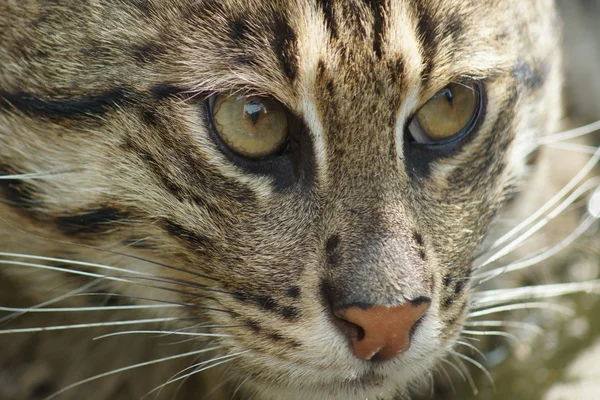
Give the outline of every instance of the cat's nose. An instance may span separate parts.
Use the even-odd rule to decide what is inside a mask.
[[[345,306],[334,308],[334,314],[337,319],[336,324],[349,339],[354,353],[358,358],[368,361],[385,361],[394,358],[407,350],[410,346],[411,336],[419,321],[430,307],[431,301],[428,297],[420,297],[415,300],[406,302],[400,305],[390,307],[382,305],[366,306],[362,304]]]

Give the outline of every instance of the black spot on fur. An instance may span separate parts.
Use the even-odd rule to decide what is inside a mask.
[[[103,206],[90,210],[80,214],[73,214],[57,217],[55,223],[60,231],[68,235],[89,235],[105,233],[116,228],[125,220],[132,219],[131,214],[124,210],[109,206]]]
[[[454,297],[448,296],[444,301],[442,305],[442,309],[446,310],[450,308],[454,303],[455,301]]]
[[[301,294],[301,290],[300,287],[296,286],[292,286],[286,290],[286,295],[291,298],[295,299],[299,298]]]
[[[175,222],[165,219],[161,222],[163,227],[169,235],[186,243],[188,247],[195,251],[205,251],[214,248],[213,243],[206,236],[192,231]]]
[[[249,328],[256,333],[260,333],[262,329],[262,328],[259,323],[255,321],[250,320],[246,323]]]
[[[66,119],[71,119],[94,118],[103,116],[112,109],[123,104],[128,100],[125,89],[119,88],[97,95],[93,95],[78,99],[67,99],[47,98],[25,92],[9,93],[4,91],[0,91],[0,111],[8,111],[17,110],[29,116],[47,118],[55,120]]]
[[[283,70],[288,79],[292,82],[296,79],[299,67],[298,64],[298,46],[296,33],[287,20],[281,15],[275,14],[273,22],[273,31],[275,39],[272,44],[272,49],[279,60]]]
[[[413,238],[419,247],[421,247],[424,245],[424,241],[422,236],[419,232],[415,231],[413,233]]]
[[[461,280],[457,282],[454,291],[454,293],[458,295],[459,294],[462,292],[465,286],[465,282],[462,280]]]
[[[257,304],[262,308],[266,310],[270,311],[274,310],[277,306],[277,304],[273,298],[269,296],[265,295],[259,295],[261,296],[256,296],[254,299]]]
[[[326,26],[330,33],[331,39],[338,39],[338,33],[334,15],[334,0],[317,0],[317,3],[321,9],[323,13],[325,21]]]
[[[420,251],[419,249],[419,257],[424,261],[426,261],[427,258],[425,250],[421,249]]]
[[[161,57],[164,53],[164,49],[161,45],[156,42],[149,42],[141,44],[133,45],[130,51],[131,55],[138,65],[142,65],[154,62]]]
[[[281,316],[288,320],[294,320],[298,318],[300,314],[300,312],[297,308],[291,307],[283,307],[279,312]]]
[[[325,249],[328,263],[330,267],[337,267],[339,263],[338,247],[340,242],[340,239],[338,235],[332,235],[327,241]]]
[[[271,340],[279,342],[284,340],[284,338],[281,334],[275,333],[270,333],[269,335],[268,333],[268,338],[272,339]]]
[[[443,279],[443,283],[445,287],[448,287],[453,281],[453,279],[451,275],[446,275]]]
[[[238,18],[234,18],[229,22],[230,36],[233,41],[237,43],[241,42],[247,38],[247,29],[248,29],[246,20],[242,17]]]

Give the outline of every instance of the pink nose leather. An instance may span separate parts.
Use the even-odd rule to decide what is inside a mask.
[[[350,339],[354,353],[358,358],[369,361],[383,361],[392,359],[404,352],[410,347],[411,333],[413,326],[426,313],[431,303],[427,301],[416,305],[409,302],[392,307],[378,305],[366,308],[355,306],[335,312],[335,316],[359,328],[359,334],[350,336]]]

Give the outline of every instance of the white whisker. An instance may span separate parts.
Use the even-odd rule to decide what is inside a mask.
[[[504,245],[516,235],[543,215],[558,203],[569,193],[579,185],[583,180],[594,168],[600,160],[600,148],[598,148],[594,154],[581,170],[576,175],[572,180],[568,183],[555,195],[534,213],[507,233],[493,243],[491,247],[488,251],[492,251]]]
[[[465,323],[465,326],[470,327],[508,327],[517,328],[530,331],[538,335],[544,335],[544,329],[534,324],[525,322],[517,321],[490,320],[488,321],[474,321]]]
[[[552,148],[559,149],[593,155],[599,147],[575,143],[570,143],[558,142],[556,143],[550,143],[545,146]]]
[[[523,233],[492,256],[487,259],[473,268],[476,270],[480,269],[488,265],[509,254],[523,244],[526,239],[527,239],[537,232],[551,221],[557,217],[569,206],[576,200],[582,196],[587,192],[598,187],[600,184],[600,177],[595,177],[590,179],[580,186],[551,212]],[[498,240],[488,252],[497,247],[497,243],[502,243]]]
[[[495,336],[504,337],[512,340],[517,343],[521,342],[521,340],[515,335],[507,332],[501,331],[493,331],[485,330],[487,331],[473,330],[464,330],[460,333],[465,335],[484,336]]]
[[[219,357],[206,361],[197,364],[187,368],[181,371],[173,377],[163,384],[158,386],[146,394],[142,399],[142,400],[154,392],[162,390],[165,387],[171,384],[188,378],[199,373],[225,363],[230,362],[242,355],[249,352],[248,350],[236,353]],[[183,372],[192,368],[196,368],[191,372],[182,376],[175,378],[175,377]]]
[[[515,301],[552,298],[569,294],[580,293],[590,293],[600,291],[600,280],[593,280],[593,281],[559,284],[553,284],[524,287],[520,288],[491,290],[475,293],[473,303],[475,308],[481,308],[487,306],[495,305]]]
[[[496,268],[481,274],[474,275],[472,278],[475,282],[475,287],[489,281],[501,275],[530,267],[538,264],[552,257],[568,247],[590,229],[596,222],[596,217],[588,215],[580,224],[577,228],[558,243],[552,247],[543,249],[536,253],[532,256],[510,263],[505,266]]]
[[[586,125],[570,130],[546,136],[538,139],[538,144],[543,145],[560,141],[563,141],[586,135],[600,130],[600,121],[597,121],[590,124]]]
[[[227,334],[198,333],[190,332],[166,331],[160,330],[137,330],[133,331],[127,331],[112,333],[95,337],[93,340],[98,340],[117,336],[134,335],[157,335],[158,337],[173,336],[182,336],[205,337],[231,337],[231,335]]]
[[[13,320],[29,312],[37,312],[37,310],[50,305],[55,304],[63,300],[77,295],[90,289],[98,284],[102,279],[97,279],[69,292],[59,296],[51,300],[44,302],[32,307],[25,309],[21,309],[18,311],[14,311],[10,314],[1,318],[0,319],[0,324],[10,320]],[[4,308],[5,311],[11,312],[9,308]]]
[[[482,316],[511,311],[527,309],[545,309],[553,311],[562,313],[566,315],[573,316],[574,314],[573,310],[567,307],[551,303],[533,302],[526,303],[513,304],[490,308],[488,308],[478,311],[470,312],[467,318],[470,319]],[[473,307],[473,309],[479,309],[483,307]]]
[[[457,345],[461,345],[470,349],[477,354],[484,360],[488,359],[487,358],[484,353],[477,348],[477,347],[466,341],[457,340],[456,343]]]
[[[141,363],[121,368],[97,375],[80,381],[70,385],[54,393],[50,396],[45,398],[44,400],[50,400],[74,388],[93,381],[109,376],[130,370],[164,362],[179,359],[220,349],[222,347],[214,347],[168,357],[163,358]]]
[[[479,393],[479,391],[468,368],[464,365],[464,363],[461,359],[462,357],[459,358],[457,353],[455,351],[451,351],[450,354],[452,354],[455,359],[458,363],[459,368],[464,372],[468,382],[472,390],[473,394],[473,395],[477,396]]]
[[[180,320],[180,318],[157,318],[153,319],[147,319],[135,320],[119,321],[95,323],[54,326],[27,328],[14,329],[0,330],[0,335],[11,334],[57,331],[76,329],[81,329],[101,327],[135,325],[139,324],[162,323]]]
[[[463,380],[465,382],[467,382],[467,378],[466,377],[460,368],[459,368],[453,363],[451,361],[444,358],[440,359],[443,363],[448,365],[456,371]]]
[[[97,311],[104,312],[104,311],[108,312],[130,310],[164,309],[167,308],[179,308],[184,307],[179,305],[128,305],[126,306],[111,306],[95,307],[53,308],[16,308],[0,307],[0,311],[22,313],[60,313],[89,312],[93,312]]]
[[[57,263],[75,265],[93,268],[102,269],[136,275],[152,277],[155,275],[147,273],[121,268],[101,264],[85,262],[74,260],[59,258],[47,257],[27,254],[15,253],[4,252],[0,252],[0,256],[6,257],[17,258],[32,259],[42,261],[56,262]]]
[[[470,363],[482,371],[490,382],[495,392],[495,383],[493,378],[487,369],[480,363],[472,358],[458,352],[454,351],[450,352],[455,356],[460,358]]]

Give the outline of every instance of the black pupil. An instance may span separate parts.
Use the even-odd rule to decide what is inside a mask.
[[[256,125],[259,119],[260,119],[260,115],[262,110],[262,103],[258,102],[254,100],[250,100],[248,103],[249,106],[247,110],[248,113],[253,125]]]
[[[443,90],[442,95],[443,95],[447,98],[446,99],[451,106],[453,105],[453,95],[452,91],[448,88],[447,88]]]

